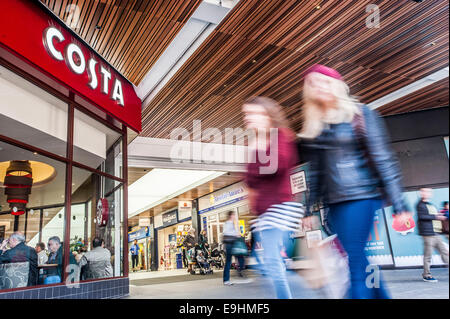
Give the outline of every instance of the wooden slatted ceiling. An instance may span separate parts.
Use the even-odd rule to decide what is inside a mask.
[[[203,0],[70,0],[40,0],[89,44],[112,65],[134,84],[138,85],[190,17]],[[79,9],[79,21],[75,20],[77,15],[76,5]]]
[[[442,80],[438,81],[431,85],[408,95],[402,98],[380,107],[378,110],[384,116],[415,111],[418,111],[431,108],[449,106],[449,78],[447,78]]]
[[[278,100],[284,107],[293,129],[299,130],[302,124],[300,119],[302,72],[313,63],[321,63],[339,69],[350,86],[351,92],[366,103],[373,101],[436,71],[448,65],[448,1],[433,0],[417,3],[409,0],[395,1],[349,1],[241,0],[197,50],[143,111],[143,129],[141,136],[168,138],[175,127],[182,127],[192,132],[193,119],[202,120],[202,130],[212,126],[219,129],[243,127],[241,105],[244,99],[253,95],[265,95]],[[369,4],[377,4],[380,10],[380,28],[367,28],[365,22],[368,15],[365,8]],[[315,9],[320,2],[320,9]]]

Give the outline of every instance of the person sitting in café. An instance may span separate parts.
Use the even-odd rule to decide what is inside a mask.
[[[36,251],[30,247],[25,244],[25,236],[20,232],[14,232],[8,239],[3,241],[0,246],[0,264],[13,263],[25,262],[29,262],[29,273],[27,286],[33,286],[37,284],[38,274],[38,257]],[[9,245],[10,249],[8,251],[5,247]]]
[[[104,240],[97,237],[93,239],[92,245],[93,249],[83,255],[79,263],[84,279],[88,279],[107,278],[113,277],[113,270],[111,264],[111,254],[109,250],[104,247]]]
[[[48,259],[47,253],[45,249],[45,244],[42,242],[36,244],[35,249],[36,252],[38,257],[38,265],[42,265],[46,263]]]
[[[48,259],[46,263],[48,265],[56,265],[53,267],[46,267],[44,273],[45,281],[44,279],[44,284],[58,283],[62,281],[63,275],[63,248],[61,240],[58,236],[54,236],[49,238],[48,243],[48,248],[50,252]],[[77,263],[74,256],[71,253],[69,257],[70,264],[77,265]]]
[[[40,266],[46,264],[48,259],[47,253],[45,249],[45,244],[42,242],[36,244],[35,249],[38,259],[38,266]],[[43,283],[44,269],[40,269],[39,272],[39,278],[38,283]]]

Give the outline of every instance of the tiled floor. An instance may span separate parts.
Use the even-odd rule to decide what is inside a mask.
[[[139,286],[130,282],[130,298],[143,299],[149,298],[170,299],[246,299],[250,298],[255,299],[273,298],[275,297],[271,284],[267,278],[258,276],[254,273],[250,276],[253,281],[247,284],[236,284],[232,286],[224,286],[220,276],[215,276],[211,277],[203,276],[201,280],[192,280],[188,281],[168,279],[169,283],[164,283]],[[432,273],[440,281],[436,283],[431,283],[423,282],[421,275],[422,269],[383,270],[382,274],[392,298],[397,299],[449,299],[449,273],[448,268],[433,268]],[[294,298],[309,299],[317,299],[324,298],[324,295],[319,292],[307,288],[303,279],[294,273],[290,273],[288,278]]]

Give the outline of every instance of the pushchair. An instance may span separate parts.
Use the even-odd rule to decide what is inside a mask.
[[[197,246],[192,248],[187,251],[187,258],[190,265],[191,263],[191,269],[190,273],[191,275],[200,274],[204,275],[205,274],[212,274],[213,272],[210,265],[206,260],[207,259],[203,256],[203,252],[199,249],[197,245],[195,245]]]
[[[224,268],[225,262],[225,253],[222,249],[221,251],[217,245],[216,247],[211,250],[210,257],[208,260],[208,261],[212,267],[215,267],[216,269],[220,269]]]

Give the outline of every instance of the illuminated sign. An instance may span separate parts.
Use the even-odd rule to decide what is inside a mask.
[[[55,27],[51,26],[44,30],[43,39],[44,46],[51,57],[59,61],[63,61],[64,60],[68,68],[74,73],[80,75],[87,71],[90,80],[88,84],[93,91],[99,86],[99,78],[96,69],[98,62],[94,57],[90,57],[87,61],[79,45],[72,42],[67,44],[64,51],[62,52],[55,48],[54,41],[63,42],[65,39],[64,34]],[[111,71],[101,64],[100,63],[101,82],[101,92],[104,94],[109,95],[112,100],[117,102],[119,105],[124,106],[124,99],[121,81],[117,78],[114,79],[112,89],[110,95],[110,82],[112,75]]]

